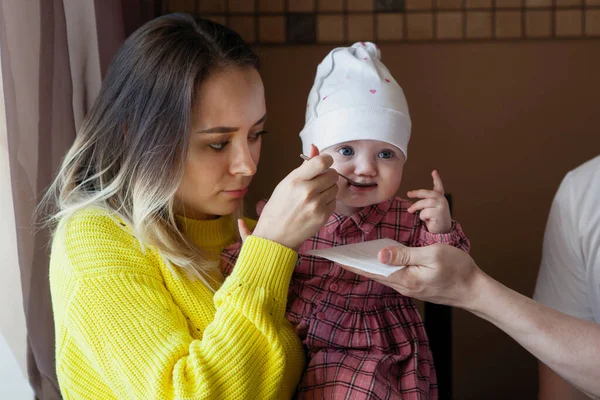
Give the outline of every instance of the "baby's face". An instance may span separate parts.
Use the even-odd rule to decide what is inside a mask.
[[[324,149],[321,153],[330,154],[334,160],[333,168],[354,181],[361,183],[369,183],[373,185],[365,187],[360,187],[349,184],[346,180],[340,177],[338,181],[339,193],[338,191],[336,212],[346,215],[351,215],[361,208],[369,205],[381,203],[394,197],[400,186],[405,158],[401,150],[389,143],[372,140],[359,140],[341,143]]]

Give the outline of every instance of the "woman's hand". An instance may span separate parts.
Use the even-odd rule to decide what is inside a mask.
[[[436,244],[430,246],[414,248],[401,246],[388,247],[381,250],[378,255],[380,262],[390,265],[407,267],[386,277],[369,273],[346,266],[343,267],[357,274],[365,276],[391,287],[403,295],[430,302],[468,308],[472,301],[476,301],[478,296],[478,287],[475,281],[483,274],[474,261],[466,252],[451,246],[443,244]]]
[[[328,155],[320,155],[316,147],[312,146],[310,154],[311,159],[293,171],[279,183],[262,212],[253,235],[274,241],[290,248],[296,248],[303,242],[315,234],[318,230],[328,219],[335,210],[336,202],[338,175],[336,171],[330,168],[334,160]]]

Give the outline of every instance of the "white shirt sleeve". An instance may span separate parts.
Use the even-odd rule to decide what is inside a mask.
[[[567,174],[560,187],[554,199],[548,219],[544,239],[541,265],[534,294],[534,299],[546,305],[564,313],[587,320],[594,321],[594,315],[588,290],[588,277],[585,259],[582,249],[577,202],[577,186],[572,184],[571,174]]]

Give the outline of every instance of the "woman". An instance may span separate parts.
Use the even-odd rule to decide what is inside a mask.
[[[334,210],[337,175],[331,168],[331,157],[312,154],[313,158],[291,173],[277,186],[254,230],[246,240],[233,274],[223,281],[218,263],[220,250],[237,240],[235,218],[257,166],[266,116],[264,93],[256,56],[237,34],[218,24],[184,15],[169,15],[151,21],[134,33],[122,46],[109,69],[100,92],[60,170],[51,192],[56,194],[57,213],[52,218],[58,222],[52,244],[50,278],[56,335],[56,364],[61,391],[65,399],[110,399],[291,398],[303,367],[302,347],[284,316],[288,285],[297,256],[293,249],[316,232]]]
[[[381,262],[390,265],[409,266],[386,277],[371,274],[349,267],[345,267],[358,274],[369,277],[393,288],[404,295],[426,301],[463,308],[493,323],[512,337],[542,362],[587,395],[600,397],[600,369],[597,364],[600,359],[600,326],[592,322],[573,317],[543,305],[504,286],[484,273],[467,253],[451,246],[439,244],[421,248],[391,247],[382,249],[378,255]]]

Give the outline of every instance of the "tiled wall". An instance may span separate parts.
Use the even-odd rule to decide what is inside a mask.
[[[378,42],[475,40],[534,40],[560,38],[581,39],[593,37],[600,38],[600,0],[163,0],[163,12],[189,12],[226,24],[238,32],[250,43],[279,44],[347,43],[370,40]]]

